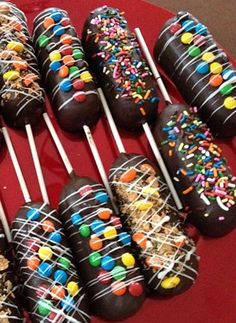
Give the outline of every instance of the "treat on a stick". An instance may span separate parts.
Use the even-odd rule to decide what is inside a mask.
[[[15,249],[20,279],[23,285],[23,296],[26,301],[26,307],[33,322],[86,322],[90,321],[88,306],[82,283],[79,278],[74,264],[72,255],[59,215],[45,202],[35,202],[31,200],[10,138],[6,129],[4,129],[4,134],[6,141],[18,178],[23,195],[28,197],[25,204],[20,207],[12,224],[12,232],[13,244]]]
[[[196,108],[191,108],[187,106],[179,104],[173,104],[168,94],[143,38],[140,29],[136,28],[135,30],[140,43],[155,76],[164,98],[168,104],[164,111],[160,114],[155,126],[154,135],[156,141],[159,145],[169,172],[174,181],[178,195],[182,198],[183,204],[190,209],[189,220],[204,234],[211,236],[220,236],[229,232],[234,229],[236,225],[235,210],[235,178],[227,164],[226,160],[222,157],[220,148],[214,143],[211,133],[205,124],[199,120]]]
[[[82,177],[76,176],[66,154],[58,137],[52,126],[49,116],[44,113],[44,117],[50,132],[67,170],[71,178],[69,182],[64,188],[61,194],[60,199],[59,208],[74,255],[78,265],[78,269],[85,284],[93,313],[109,320],[120,320],[133,314],[139,309],[145,298],[145,292],[144,279],[141,273],[134,255],[131,249],[131,237],[123,228],[120,218],[114,211],[108,195],[103,186],[92,179],[88,177]]]
[[[103,90],[112,112],[114,119],[118,125],[126,130],[136,131],[141,129],[143,122],[147,122],[151,124],[155,121],[157,110],[157,102],[159,101],[155,87],[155,81],[151,72],[142,54],[139,46],[134,34],[130,31],[123,13],[114,8],[103,6],[91,12],[84,25],[82,43],[88,58],[91,67],[96,74],[100,86]]]
[[[188,104],[197,108],[198,113],[202,119],[210,128],[214,136],[223,137],[228,137],[236,135],[236,91],[235,87],[236,75],[236,69],[232,64],[224,51],[215,41],[205,25],[188,12],[179,12],[176,16],[168,20],[164,25],[159,34],[154,50],[154,54],[157,61],[166,73],[173,81]]]
[[[38,124],[44,109],[44,92],[40,85],[40,76],[37,67],[37,63],[30,37],[28,32],[25,15],[14,4],[7,2],[1,2],[0,5],[0,96],[1,106],[0,111],[6,123],[10,126],[23,129],[26,124],[34,125]]]
[[[34,29],[33,36],[36,53],[40,66],[46,88],[51,101],[53,110],[60,126],[64,130],[70,132],[77,132],[83,130],[83,125],[93,126],[97,121],[100,115],[100,104],[93,78],[89,71],[87,62],[84,57],[84,52],[81,43],[66,11],[58,8],[50,8],[41,12],[34,20]]]
[[[198,261],[195,251],[195,244],[184,232],[180,220],[180,214],[176,208],[170,192],[166,184],[159,171],[150,160],[144,156],[136,154],[129,154],[125,152],[114,122],[102,91],[98,89],[101,99],[112,133],[115,131],[117,147],[122,147],[119,157],[115,160],[110,170],[109,180],[121,211],[124,224],[130,233],[142,266],[144,276],[148,287],[151,292],[160,295],[175,295],[183,292],[191,286],[197,277]]]

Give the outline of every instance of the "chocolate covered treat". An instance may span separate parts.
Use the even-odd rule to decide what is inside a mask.
[[[109,320],[120,320],[131,315],[139,309],[145,297],[144,286],[144,279],[140,271],[130,247],[131,243],[131,238],[129,234],[123,230],[120,218],[113,211],[106,192],[102,185],[97,183],[88,177],[73,177],[70,181],[64,188],[61,194],[59,207],[78,266],[79,272],[86,285],[86,290],[90,300],[91,308],[95,314]]]
[[[44,93],[40,85],[40,77],[37,68],[37,62],[27,28],[25,15],[13,4],[8,2],[1,2],[0,5],[0,111],[6,123],[10,126],[23,129],[26,124],[36,125],[39,121],[43,112],[44,104]]]
[[[215,144],[209,129],[199,118],[196,108],[190,108],[184,105],[172,105],[164,110],[160,115],[156,125],[154,133],[155,139],[160,148],[167,167],[172,178],[177,191],[184,205],[190,209],[189,219],[203,234],[211,236],[221,236],[233,230],[236,226],[236,179],[233,175],[225,159],[222,155],[220,147]]]
[[[33,35],[36,52],[40,65],[46,88],[56,117],[61,128],[66,131],[73,132],[77,132],[83,130],[83,125],[93,126],[97,121],[100,115],[100,103],[93,78],[89,71],[87,62],[85,61],[83,48],[75,30],[70,20],[66,11],[56,8],[49,8],[40,13],[35,19],[34,24],[34,33]]]
[[[117,199],[123,218],[124,223],[132,237],[133,243],[139,255],[139,260],[142,265],[144,275],[148,287],[151,293],[163,296],[174,295],[181,293],[188,289],[194,282],[197,276],[198,264],[198,260],[196,255],[194,242],[184,234],[180,221],[180,217],[176,209],[169,190],[166,184],[151,161],[142,155],[122,153],[118,159],[114,162],[110,172],[109,180],[114,193]]]
[[[70,249],[67,243],[67,239],[62,228],[62,224],[59,219],[59,215],[46,204],[42,203],[29,202],[23,205],[19,210],[13,223],[12,228],[13,243],[15,248],[17,261],[19,268],[19,272],[23,285],[23,296],[26,300],[26,305],[31,317],[32,322],[57,322],[64,323],[89,322],[90,318],[88,310],[87,301],[82,284],[78,277]]]
[[[155,81],[151,72],[141,52],[140,47],[134,34],[129,29],[123,12],[111,7],[103,6],[91,12],[85,23],[83,31],[82,42],[90,64],[98,79],[99,83],[103,90],[116,123],[121,127],[129,131],[135,131],[142,128],[142,123],[146,121],[150,123],[154,123],[157,112],[157,102],[159,101],[155,87]]]
[[[207,123],[211,130],[214,136],[223,137],[228,137],[236,135],[236,91],[235,87],[236,75],[236,71],[229,60],[226,54],[215,41],[205,26],[189,13],[185,12],[179,12],[176,16],[167,21],[164,25],[157,40],[154,51],[155,58],[160,65],[176,85],[187,103],[198,108],[198,112],[203,121]]]
[[[0,223],[0,322],[3,323],[23,322],[23,318],[19,309],[17,300],[16,296],[17,286],[16,282],[14,278],[10,264],[8,252],[9,247],[7,245],[6,239],[2,229],[2,225]]]

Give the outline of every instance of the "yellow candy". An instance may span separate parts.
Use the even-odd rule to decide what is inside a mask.
[[[82,72],[80,76],[81,80],[82,80],[86,83],[88,83],[92,81],[93,80],[92,75],[87,71],[83,71],[85,72]]]
[[[154,187],[146,186],[148,187],[144,187],[143,192],[143,193],[151,195],[160,196],[160,195],[157,188],[152,188]]]
[[[7,48],[7,49],[12,50],[18,52],[22,52],[24,49],[24,45],[22,43],[14,41],[12,41],[8,43]]]
[[[6,81],[12,81],[17,79],[17,77],[18,79],[20,75],[18,71],[9,71],[3,74],[3,79]]]
[[[41,247],[38,251],[39,258],[43,260],[50,260],[52,257],[53,253],[51,249],[52,248],[46,247]]]
[[[117,235],[117,231],[115,227],[111,226],[107,226],[104,230],[104,232],[103,233],[105,238],[109,240],[110,240],[114,239]]]
[[[193,34],[188,32],[186,33],[184,33],[181,37],[181,42],[184,44],[190,44],[193,40]]]
[[[215,56],[214,54],[210,52],[206,52],[206,53],[202,55],[202,60],[208,63],[210,63],[214,61],[215,57]]]
[[[231,97],[227,97],[224,101],[224,104],[225,108],[230,109],[230,110],[236,108],[236,100],[235,98],[230,96]]]
[[[171,289],[176,287],[180,282],[180,278],[175,276],[176,277],[171,277],[164,279],[161,283],[161,287],[165,289]]]
[[[128,268],[132,268],[135,264],[135,259],[131,253],[124,253],[121,257],[122,263]]]
[[[212,74],[220,74],[222,72],[223,68],[221,64],[216,62],[212,63],[210,66],[210,70]]]
[[[67,286],[68,293],[73,297],[78,293],[79,289],[79,287],[77,283],[73,281],[72,281],[68,283]]]
[[[49,54],[49,57],[50,61],[57,61],[61,60],[61,53],[57,50],[53,51]]]
[[[134,204],[134,205],[137,209],[141,211],[145,211],[151,208],[152,208],[153,204],[153,203],[148,201],[142,200],[138,201],[137,200]]]

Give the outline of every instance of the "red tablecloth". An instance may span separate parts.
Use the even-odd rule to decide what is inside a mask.
[[[162,299],[148,298],[141,309],[136,315],[125,321],[139,323],[143,322],[178,323],[236,323],[236,230],[225,237],[218,239],[199,238],[197,246],[198,252],[201,258],[200,267],[200,274],[194,286],[184,294],[170,299]],[[84,1],[63,0],[57,1],[48,1],[16,0],[15,2],[26,14],[31,29],[33,19],[38,12],[45,8],[53,6],[59,6],[69,12],[72,21],[80,36],[84,21],[90,10],[105,4],[118,7],[126,12],[127,19],[131,28],[139,26],[143,32],[150,49],[152,49],[160,27],[172,14],[165,10],[149,4],[143,1],[133,0],[105,1],[96,0]],[[61,189],[68,179],[67,175],[56,149],[53,144],[51,139],[42,121],[41,128],[34,133],[47,185],[52,206],[56,207]],[[80,136],[74,137],[62,132],[54,122],[57,130],[72,163],[78,174],[90,176],[96,179],[100,180],[95,164],[86,140]],[[8,154],[5,152],[1,158],[0,176],[1,180],[1,195],[8,218],[12,220],[17,210],[24,201]],[[25,133],[12,130],[10,131],[33,200],[40,200],[41,198]],[[117,154],[105,121],[101,119],[93,132],[107,172]],[[136,152],[146,154],[153,159],[146,139],[144,135],[137,137],[121,132],[128,152]],[[220,144],[234,171],[236,173],[235,157],[236,139],[222,142]],[[175,100],[181,100],[172,84],[168,81],[168,88]],[[93,322],[103,322],[94,317]],[[50,115],[51,111],[48,104]]]

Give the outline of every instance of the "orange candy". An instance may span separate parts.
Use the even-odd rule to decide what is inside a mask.
[[[62,78],[64,78],[68,76],[69,74],[69,68],[66,66],[64,65],[60,67],[59,72],[59,76]]]
[[[69,66],[73,66],[75,62],[74,58],[70,55],[67,55],[63,57],[63,61],[64,65]]]
[[[63,34],[60,38],[60,42],[63,44],[67,44],[68,45],[72,44],[72,42],[73,40],[71,35],[67,34]]]
[[[121,296],[125,294],[126,290],[126,286],[125,283],[120,281],[121,282],[116,281],[118,282],[113,282],[111,285],[112,293],[117,296]]]
[[[54,19],[50,17],[47,17],[44,19],[43,26],[47,29],[53,26],[55,22],[54,23]]]
[[[217,75],[213,75],[211,76],[209,81],[210,85],[215,86],[213,87],[217,87],[221,85],[223,81],[223,79],[221,75],[219,74],[215,74]]]
[[[120,181],[126,183],[128,183],[134,180],[137,174],[136,170],[133,168],[131,168],[129,169],[120,176]]]
[[[22,29],[22,25],[17,20],[13,20],[12,21],[11,20],[9,24],[14,30],[18,31],[21,31]]]
[[[45,232],[51,232],[55,231],[55,227],[53,222],[49,220],[45,220],[42,224],[42,227]]]
[[[64,299],[64,298],[66,295],[64,288],[61,286],[56,285],[52,287],[51,290],[51,295],[53,299],[59,299],[57,300],[63,299]]]
[[[98,217],[103,220],[108,220],[110,217],[112,213],[112,210],[107,208],[108,209],[103,208],[105,209],[100,209],[96,212],[98,212]]]
[[[21,58],[17,56],[12,56],[13,66],[16,68],[14,69],[21,70],[27,69],[28,65],[26,61]]]
[[[40,263],[40,259],[38,257],[34,256],[33,256],[27,260],[27,267],[31,269],[32,270],[36,270],[38,267]]]
[[[25,75],[23,81],[24,85],[28,87],[30,85],[36,80],[38,79],[38,76],[37,75],[33,73],[28,73],[30,74]]]
[[[138,233],[134,233],[132,237],[132,240],[138,244],[141,248],[145,248],[146,247],[147,239],[145,235],[143,233],[137,232]]]
[[[103,244],[102,240],[98,237],[94,235],[94,237],[93,235],[89,241],[89,245],[92,250],[98,250],[102,249]]]

